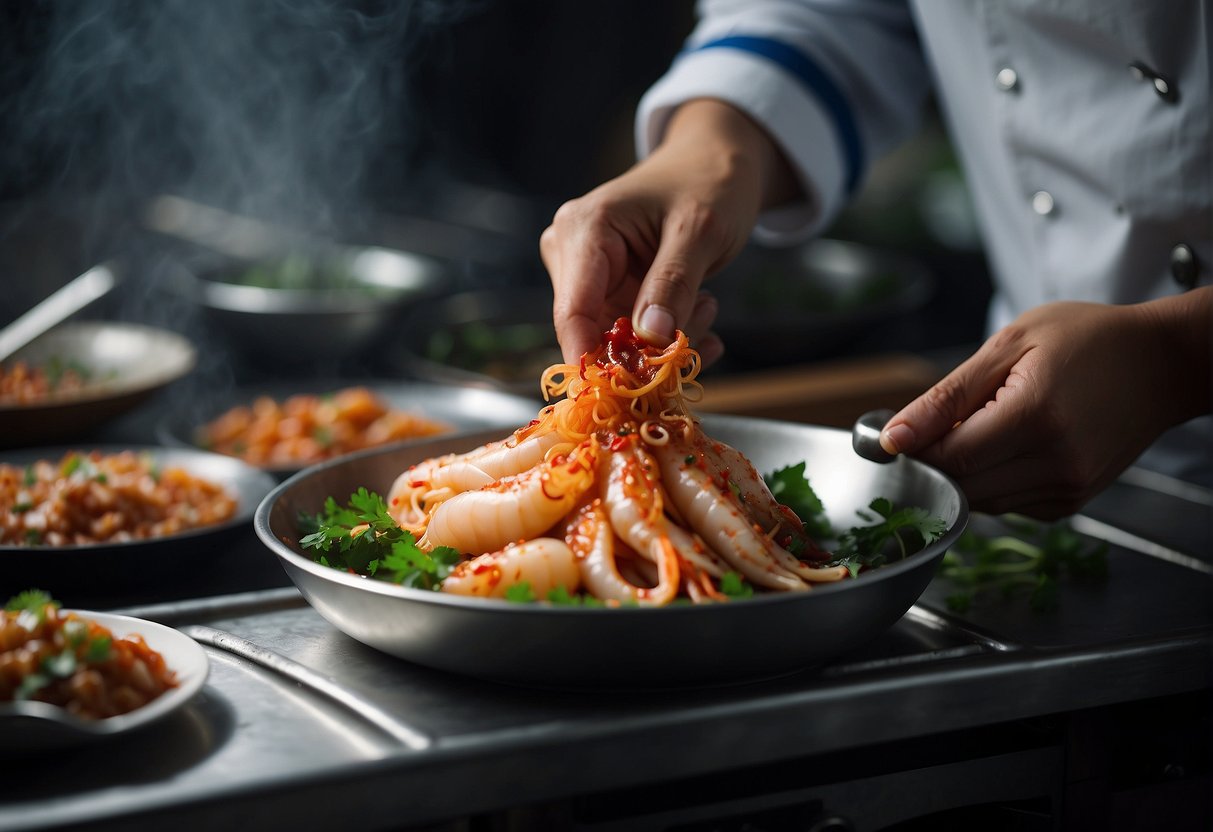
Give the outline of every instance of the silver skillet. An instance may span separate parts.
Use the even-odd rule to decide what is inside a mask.
[[[304,470],[278,486],[260,505],[253,520],[258,537],[273,551],[310,604],[332,624],[350,636],[381,651],[423,665],[469,675],[525,684],[634,686],[721,683],[786,673],[817,665],[861,646],[891,627],[924,591],[940,558],[961,533],[968,520],[968,504],[957,486],[942,473],[905,457],[883,465],[860,458],[852,449],[851,433],[837,429],[739,417],[707,415],[701,420],[708,435],[741,449],[763,473],[807,459],[809,478],[835,528],[862,524],[856,513],[877,497],[919,506],[944,519],[950,528],[942,539],[908,558],[850,580],[800,593],[767,594],[729,603],[661,608],[584,609],[472,599],[398,587],[318,565],[296,545],[299,512],[317,513],[329,495],[342,502],[361,485],[383,494],[404,467],[437,454],[466,451],[503,435],[500,430],[382,451],[370,451]]]

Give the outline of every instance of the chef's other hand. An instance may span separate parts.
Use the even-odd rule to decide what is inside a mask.
[[[637,334],[657,346],[666,346],[681,329],[708,365],[723,354],[723,343],[710,329],[718,309],[714,298],[699,288],[706,277],[721,268],[742,249],[762,208],[793,196],[799,189],[785,159],[765,133],[738,110],[722,102],[704,99],[684,103],[671,118],[664,140],[651,155],[620,176],[563,205],[541,237],[540,249],[554,289],[553,317],[565,361],[576,364],[584,353],[597,347],[603,334],[619,316],[630,316]]]
[[[972,357],[893,417],[882,430],[881,441],[886,451],[907,453],[952,475],[965,493],[973,509],[993,513],[1015,512],[1048,521],[1075,514],[1089,499],[1115,479],[1164,430],[1210,411],[1210,322],[1213,318],[1213,286],[1157,301],[1123,306],[1068,302],[1051,303],[1029,311],[989,339]]]

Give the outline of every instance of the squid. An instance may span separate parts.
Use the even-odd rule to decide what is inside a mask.
[[[697,604],[724,600],[723,579],[732,572],[765,592],[799,592],[849,576],[845,567],[819,565],[828,557],[808,538],[799,517],[776,500],[744,454],[705,435],[687,406],[698,394],[699,357],[681,332],[665,350],[645,345],[622,317],[579,365],[557,364],[545,371],[542,382],[550,402],[533,421],[507,437],[468,452],[427,459],[400,473],[388,494],[389,511],[394,520],[417,536],[420,548],[452,547],[466,557],[441,584],[442,592],[503,598],[511,588],[525,582],[539,599],[551,592],[584,592],[611,605],[663,606],[681,598]],[[809,559],[803,560],[789,550],[792,544]]]

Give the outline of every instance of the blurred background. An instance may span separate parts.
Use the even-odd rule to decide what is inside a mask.
[[[185,384],[206,386],[296,375],[427,377],[461,361],[473,381],[486,372],[470,354],[530,350],[550,336],[547,278],[538,255],[538,236],[560,203],[625,170],[633,161],[632,116],[642,92],[664,71],[694,23],[693,3],[620,0],[611,3],[306,0],[278,3],[166,1],[115,6],[52,2],[0,5],[0,301],[0,326],[99,261],[117,263],[122,283],[85,315],[145,323],[183,332],[199,349],[199,364]],[[741,298],[742,320],[724,321],[728,356],[710,372],[747,402],[752,381],[803,388],[821,374],[870,366],[911,368],[871,380],[894,405],[980,342],[990,283],[961,176],[935,113],[928,108],[919,137],[873,167],[862,193],[826,235],[851,247],[746,255],[714,285]],[[319,243],[381,248],[422,257],[437,275],[366,347],[301,362],[289,327],[273,336],[285,349],[254,342],[200,299],[196,280],[298,250],[315,252]],[[763,326],[762,288],[804,279],[803,308],[776,327]],[[860,404],[839,412],[772,405],[767,414],[839,422]]]

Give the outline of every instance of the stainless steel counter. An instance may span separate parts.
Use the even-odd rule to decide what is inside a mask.
[[[768,812],[781,805],[843,806],[854,828],[872,828],[965,801],[1057,793],[1072,762],[1058,741],[1032,741],[1033,726],[1075,714],[1209,692],[1213,626],[1209,538],[1213,513],[1204,491],[1178,495],[1122,483],[1094,503],[1078,527],[1112,539],[1106,584],[1066,587],[1056,612],[1032,613],[1021,599],[991,599],[976,605],[962,618],[941,612],[949,587],[940,578],[895,627],[865,649],[826,666],[744,685],[674,689],[561,690],[513,687],[443,674],[379,654],[332,628],[290,586],[214,594],[121,610],[179,627],[206,647],[212,672],[202,693],[181,711],[145,731],[64,753],[4,760],[10,772],[0,780],[0,829],[219,828],[236,823],[255,829],[402,828],[490,816],[526,818],[537,828],[666,829],[717,813]],[[1154,516],[1135,520],[1156,530],[1152,540],[1124,529],[1125,505],[1148,505]],[[806,773],[793,784],[764,781],[781,767]],[[1163,708],[1153,716],[1160,731],[1187,717]],[[686,799],[637,797],[660,783]],[[600,811],[602,805],[632,806],[614,815]],[[271,557],[250,547],[249,558]],[[896,800],[871,799],[887,790]]]

